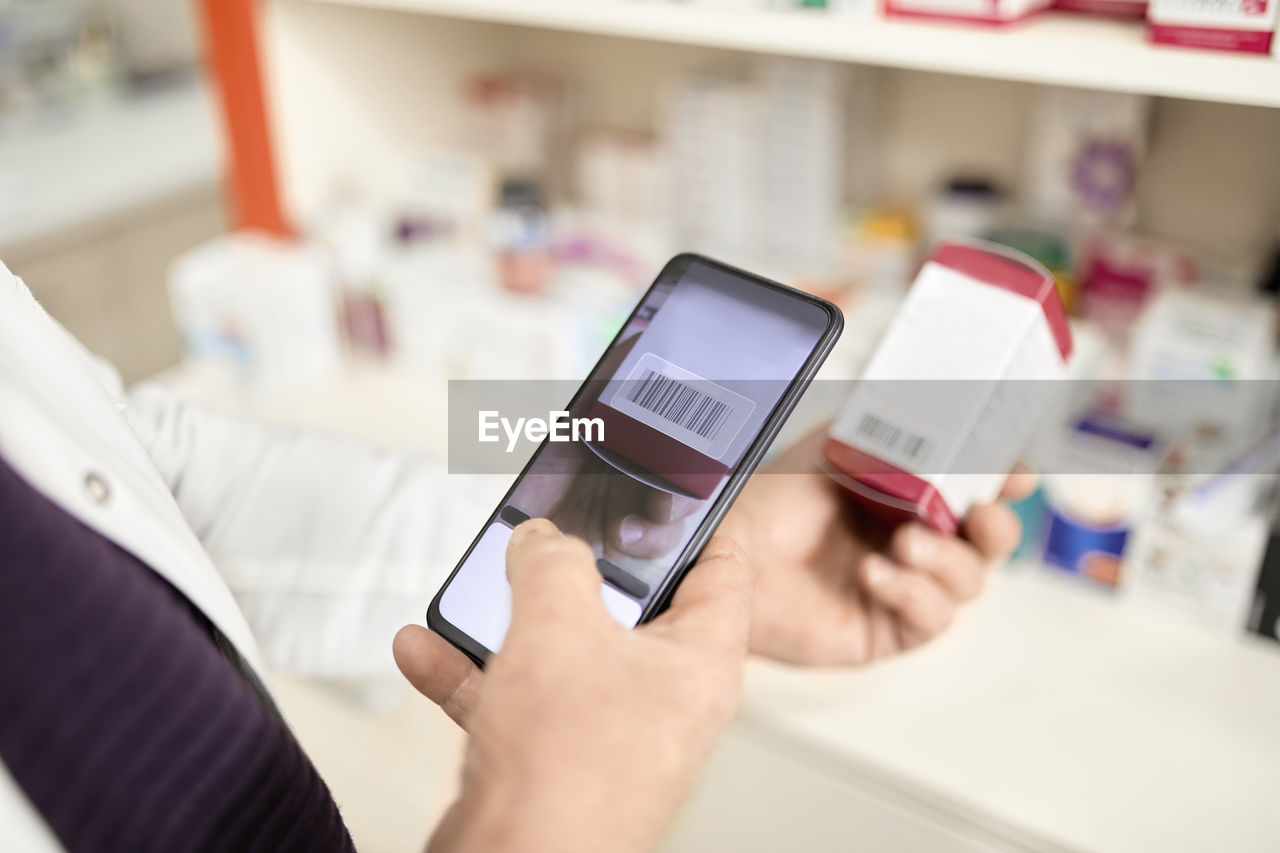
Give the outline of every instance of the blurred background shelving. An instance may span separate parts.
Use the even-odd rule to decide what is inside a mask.
[[[168,266],[174,256],[227,229],[223,206],[224,146],[208,84],[196,65],[199,52],[192,5],[182,2],[151,3],[138,0],[3,0],[0,4],[0,259],[28,282],[39,299],[91,349],[112,359],[128,379],[138,379],[174,363],[181,353],[163,288]]]
[[[628,0],[538,3],[490,2],[275,0],[264,9],[265,58],[283,202],[303,222],[331,201],[335,186],[395,186],[426,150],[472,146],[474,129],[464,97],[467,81],[494,72],[530,70],[569,84],[577,126],[648,135],[662,132],[666,95],[691,75],[740,78],[763,59],[786,56],[799,45],[843,43],[843,33],[866,28],[887,35],[867,40],[868,50],[920,51],[912,63],[869,58],[836,63],[867,84],[871,102],[855,120],[865,131],[846,153],[856,169],[873,170],[880,196],[909,202],[926,197],[957,170],[985,175],[1015,198],[1025,189],[1027,152],[1039,94],[1037,68],[1073,69],[1108,90],[1167,92],[1172,96],[1151,98],[1149,148],[1143,161],[1132,225],[1144,233],[1226,256],[1265,252],[1275,236],[1280,180],[1273,153],[1280,144],[1280,110],[1242,105],[1234,100],[1275,104],[1277,65],[1265,57],[1245,57],[1147,46],[1133,23],[1047,17],[997,31],[950,25],[831,19],[814,10],[733,12]],[[1105,49],[1092,50],[1067,39],[1057,47],[1007,48],[1003,44],[1076,27],[1133,49],[1133,60],[1109,66]],[[930,70],[929,55],[960,57],[971,66],[960,75]],[[1008,64],[995,76],[962,76],[983,62]],[[753,34],[756,43],[732,42],[740,28]],[[1177,92],[1178,80],[1202,89]],[[869,135],[875,150],[857,149]],[[1085,77],[1062,78],[1086,86]]]
[[[315,0],[341,6],[404,11],[439,17],[810,58],[833,60],[908,69],[1270,107],[1280,106],[1280,68],[1246,57],[1160,47],[1148,43],[1142,22],[1050,13],[1008,29],[886,20],[870,16],[831,16],[822,9],[771,10],[629,0],[550,0],[544,3],[515,0]]]
[[[42,242],[55,241],[121,215],[173,197],[218,187],[223,173],[219,135],[205,83],[192,73],[126,93],[79,111],[46,117],[0,136],[0,250],[8,254],[34,249]]]

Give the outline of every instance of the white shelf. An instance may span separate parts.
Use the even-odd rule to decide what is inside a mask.
[[[736,11],[630,0],[316,0],[343,6],[402,10],[443,17],[850,62],[984,77],[1280,108],[1280,62],[1261,56],[1247,56],[1149,45],[1141,22],[1112,21],[1085,16],[1050,14],[1006,30],[901,22],[814,12]]]
[[[0,249],[7,253],[118,216],[191,190],[214,186],[221,176],[222,160],[221,138],[207,91],[200,79],[192,78],[165,88],[89,105],[76,114],[49,116],[8,135],[0,135]]]

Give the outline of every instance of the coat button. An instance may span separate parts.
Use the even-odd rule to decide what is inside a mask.
[[[107,483],[103,477],[95,472],[91,472],[85,475],[84,482],[84,486],[86,494],[93,503],[101,505],[106,503],[110,496],[110,489]]]

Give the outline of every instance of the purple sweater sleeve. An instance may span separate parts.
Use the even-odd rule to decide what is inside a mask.
[[[64,846],[71,851],[129,850],[348,851],[353,846],[331,794],[283,721],[220,647],[215,630],[179,593],[135,557],[89,529],[34,489],[0,458],[0,758]]]

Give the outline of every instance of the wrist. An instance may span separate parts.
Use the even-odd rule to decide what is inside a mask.
[[[639,851],[650,849],[649,841],[633,843],[625,820],[617,820],[619,814],[591,804],[590,797],[576,796],[545,778],[535,784],[488,781],[464,792],[458,804],[458,825],[453,828],[451,841],[442,848],[455,853],[524,853],[540,853],[549,849],[562,853],[597,853],[601,851]]]

